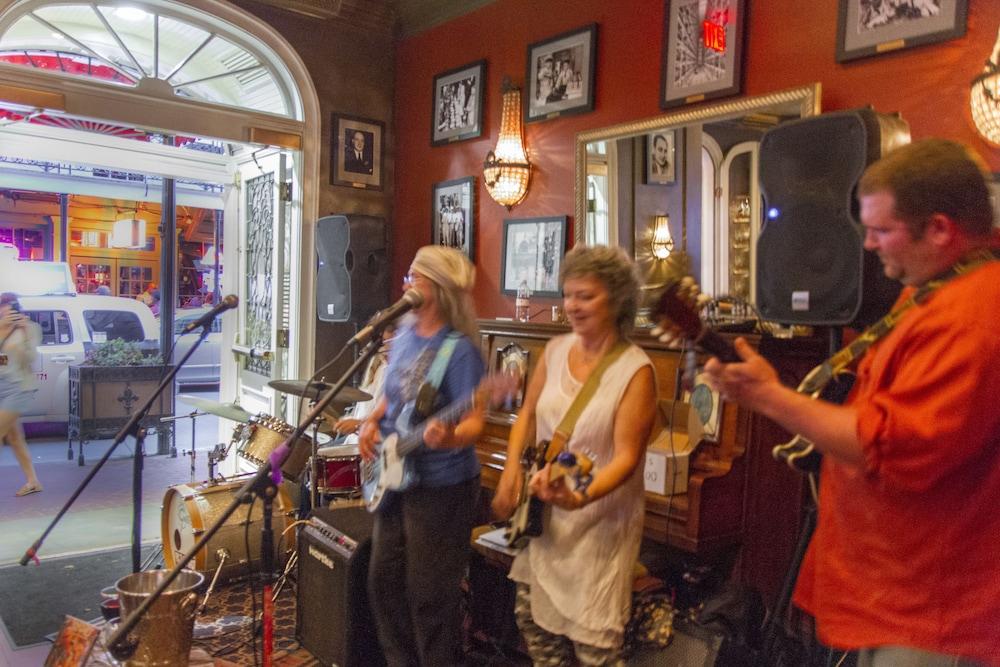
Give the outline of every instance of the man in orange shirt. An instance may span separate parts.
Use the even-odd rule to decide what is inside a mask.
[[[1000,411],[996,402],[1000,392],[1000,262],[983,259],[945,282],[905,314],[893,330],[875,343],[859,363],[857,381],[844,406],[811,399],[781,384],[773,368],[742,339],[735,345],[743,362],[724,364],[713,358],[705,366],[710,383],[726,398],[756,411],[812,441],[823,454],[818,525],[799,574],[794,602],[816,618],[820,641],[834,648],[859,651],[860,667],[1000,664]],[[878,253],[886,275],[905,284],[900,303],[926,282],[946,275],[953,266],[996,247],[992,210],[981,161],[963,146],[943,140],[926,140],[899,148],[868,168],[858,185],[866,248]]]

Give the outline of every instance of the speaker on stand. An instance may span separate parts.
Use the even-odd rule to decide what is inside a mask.
[[[366,581],[371,548],[372,516],[364,507],[343,507],[338,509],[318,508],[312,511],[309,525],[301,531],[297,544],[298,567],[297,584],[296,639],[324,665],[336,665],[340,667],[378,667],[385,664],[378,642],[373,618],[369,609]]]
[[[762,318],[784,324],[868,326],[887,312],[901,289],[900,283],[886,278],[876,255],[863,249],[864,233],[857,216],[856,185],[866,167],[893,148],[909,142],[909,126],[897,116],[877,113],[869,108],[825,114],[784,123],[768,131],[761,139],[759,158],[761,191],[764,199],[764,221],[757,243],[757,306]]]

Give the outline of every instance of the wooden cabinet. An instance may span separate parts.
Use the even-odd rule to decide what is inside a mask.
[[[710,560],[736,552],[737,575],[772,599],[778,592],[796,543],[805,489],[805,480],[771,458],[771,447],[791,437],[774,423],[737,406],[722,401],[717,442],[701,442],[691,457],[687,492],[669,497],[646,493],[645,537],[669,547]],[[480,320],[481,347],[490,368],[497,368],[513,355],[526,355],[527,372],[531,373],[549,338],[569,331],[565,325],[542,323],[538,324],[498,320]],[[817,339],[784,340],[750,336],[749,340],[776,366],[785,383],[794,386],[805,373],[825,356],[825,344]],[[507,436],[514,417],[513,412],[489,412],[486,430],[477,445],[484,488],[494,489],[504,466]],[[631,339],[646,350],[654,364],[661,406],[676,400],[681,353],[660,343],[643,331],[637,331]]]

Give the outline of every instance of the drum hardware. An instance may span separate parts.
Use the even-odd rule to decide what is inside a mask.
[[[219,560],[219,564],[214,573],[212,579],[206,592],[203,600],[196,612],[196,616],[203,613],[213,592],[226,560],[230,559],[230,552],[225,548],[219,548],[216,552],[216,556]]]
[[[276,582],[274,586],[274,590],[272,596],[272,602],[276,602],[283,588],[289,577],[296,567],[298,562],[298,555],[297,551],[293,551],[290,556],[281,575]]]
[[[223,443],[217,443],[209,452],[207,456],[208,464],[208,483],[215,483],[219,480],[216,479],[215,470],[216,465],[227,458],[230,446]],[[224,481],[224,476],[220,481]]]

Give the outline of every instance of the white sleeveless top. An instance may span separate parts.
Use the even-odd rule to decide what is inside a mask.
[[[548,507],[542,536],[533,539],[515,559],[510,572],[510,579],[531,585],[531,610],[534,621],[545,630],[588,645],[607,648],[620,646],[630,610],[632,584],[642,533],[644,510],[643,470],[640,464],[632,476],[612,492],[577,510],[569,511],[554,507]],[[595,473],[610,461],[614,452],[613,433],[615,416],[625,390],[637,371],[651,362],[644,352],[633,343],[603,374],[599,388],[580,416],[569,443],[569,450],[585,453],[594,461]],[[568,353],[576,338],[576,334],[567,334],[551,340],[544,350],[547,376],[536,410],[537,439],[549,440],[583,384],[571,375],[568,364]]]

